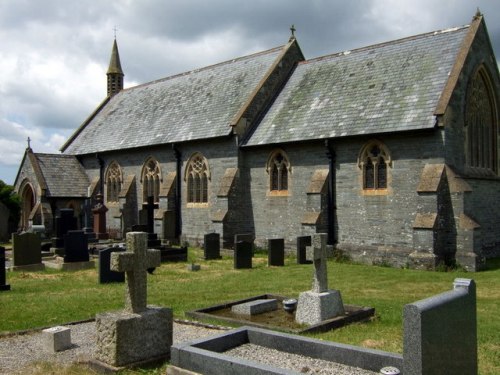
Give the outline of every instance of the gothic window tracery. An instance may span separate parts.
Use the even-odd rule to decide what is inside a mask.
[[[281,150],[275,150],[270,156],[268,160],[267,167],[267,171],[269,175],[270,181],[269,186],[271,193],[276,192],[284,192],[288,191],[289,185],[289,180],[290,164],[287,156],[285,152]]]
[[[480,68],[472,79],[467,93],[465,117],[465,144],[466,166],[470,172],[478,172],[482,174],[486,174],[497,173],[497,134],[498,130],[495,98],[492,94],[491,87],[487,73],[484,68]]]
[[[149,197],[154,197],[154,203],[158,203],[159,201],[160,190],[161,172],[159,163],[153,158],[149,158],[146,162],[143,168],[142,174],[143,194],[143,202],[147,203]]]
[[[366,190],[383,190],[388,188],[388,166],[390,166],[391,160],[389,151],[383,143],[374,140],[369,142],[362,148],[358,161],[358,165],[362,171],[363,189]]]
[[[117,162],[113,161],[109,166],[107,170],[106,177],[105,182],[106,180],[106,184],[107,202],[118,202],[119,198],[119,192],[120,194],[123,179],[122,178],[121,168]]]
[[[204,156],[199,153],[195,153],[190,159],[187,165],[186,170],[185,178],[187,185],[187,203],[208,203],[208,182],[210,177],[208,163]]]

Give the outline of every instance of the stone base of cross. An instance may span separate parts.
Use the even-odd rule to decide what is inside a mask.
[[[306,247],[307,258],[312,259],[314,264],[314,272],[313,277],[312,290],[300,293],[297,305],[295,319],[298,323],[311,325],[316,324],[328,319],[345,314],[345,312],[340,291],[328,289],[327,260],[326,252],[327,240],[327,234],[315,234],[312,239],[312,246]]]

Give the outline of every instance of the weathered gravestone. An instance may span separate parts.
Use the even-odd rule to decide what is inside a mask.
[[[74,216],[74,212],[73,209],[59,209],[59,216],[56,216],[55,221],[55,226],[56,234],[52,241],[52,246],[57,254],[62,255],[64,247],[64,236],[68,231],[77,229],[77,220]]]
[[[284,239],[268,239],[268,266],[284,266]]]
[[[306,259],[306,250],[307,246],[311,246],[311,236],[298,236],[297,239],[297,264],[307,264],[312,263],[312,261]]]
[[[5,262],[6,264],[5,248],[0,246],[0,291],[5,291],[10,290],[10,285],[6,283],[6,271]]]
[[[219,259],[221,258],[220,253],[220,234],[218,233],[209,233],[204,235],[204,259],[206,260]]]
[[[298,323],[313,325],[340,315],[344,315],[345,312],[340,292],[337,290],[328,290],[327,265],[326,246],[327,234],[315,234],[312,240],[312,246],[307,247],[308,257],[312,259],[314,264],[314,270],[312,290],[300,293],[295,318]]]
[[[89,262],[88,241],[87,237],[84,231],[78,230],[70,230],[64,236],[64,248],[65,252],[64,257],[64,262],[68,263],[77,262]]]
[[[241,269],[252,268],[253,244],[253,243],[245,241],[240,241],[235,244],[234,255],[234,269]]]
[[[13,233],[12,237],[13,265],[12,269],[15,271],[25,270],[23,271],[34,271],[43,270],[45,267],[42,262],[41,251],[41,239],[39,235],[34,233],[25,233],[20,233],[22,234]]]
[[[111,254],[115,252],[122,252],[126,250],[124,248],[116,247],[110,247],[99,251],[99,264],[98,269],[99,283],[101,284],[115,282],[125,282],[125,273],[111,270]]]
[[[103,313],[96,316],[97,341],[96,359],[112,366],[125,366],[140,362],[156,361],[160,359],[167,359],[170,355],[170,348],[172,344],[173,326],[172,310],[168,308],[147,305],[147,269],[160,266],[160,250],[147,250],[147,234],[142,232],[128,232],[126,242],[127,252],[116,252],[111,255],[111,269],[120,272],[126,272],[126,279],[127,283],[125,307],[123,311]]]

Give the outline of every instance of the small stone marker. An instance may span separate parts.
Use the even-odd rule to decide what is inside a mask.
[[[6,273],[5,262],[6,264],[5,248],[0,246],[0,291],[6,291],[10,290],[10,286],[6,282]]]
[[[268,239],[268,266],[284,266],[284,241],[283,237],[278,239]]]
[[[278,304],[276,299],[259,299],[239,304],[232,306],[231,311],[236,314],[247,315],[255,315],[260,314],[265,312],[277,310]]]
[[[295,319],[299,323],[313,325],[340,315],[344,315],[345,311],[339,290],[329,290],[328,288],[326,248],[327,234],[315,234],[312,240],[312,246],[307,247],[307,254],[309,258],[313,260],[314,266],[313,282],[311,291],[300,292]]]
[[[173,318],[171,309],[157,306],[147,305],[147,269],[160,266],[160,250],[147,250],[147,233],[141,232],[128,232],[127,237],[127,252],[115,252],[111,254],[111,270],[126,273],[127,286],[126,290],[125,307],[123,311],[103,313],[96,316],[97,341],[96,360],[91,363],[100,368],[105,367],[102,363],[108,366],[125,366],[139,363],[169,359],[173,336]]]
[[[49,352],[56,352],[66,350],[72,346],[71,341],[71,331],[69,327],[59,326],[50,328],[46,329],[45,328],[42,332],[44,338],[46,350]]]

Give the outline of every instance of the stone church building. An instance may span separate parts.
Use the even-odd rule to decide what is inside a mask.
[[[73,207],[81,226],[85,226],[87,208],[95,203],[95,196],[102,191],[107,212],[107,228],[111,235],[119,238],[135,224],[145,223],[147,198],[154,200],[154,230],[162,239],[200,244],[206,232],[219,232],[225,248],[233,245],[235,234],[253,233],[257,246],[266,247],[268,238],[284,238],[288,250],[294,250],[297,236],[328,233],[329,243],[355,261],[415,268],[433,268],[441,262],[457,263],[471,270],[481,270],[487,257],[500,256],[499,107],[500,75],[483,16],[476,13],[470,25],[423,34],[349,51],[306,60],[293,33],[287,45],[123,90],[123,73],[115,39],[108,74],[108,96],[63,145],[60,154],[38,154],[28,146],[14,185],[23,200],[21,227],[42,223],[50,233],[59,209]]]

